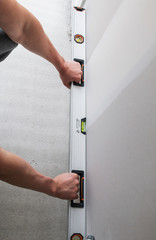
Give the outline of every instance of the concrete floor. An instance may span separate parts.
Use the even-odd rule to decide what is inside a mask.
[[[54,177],[61,173],[68,171],[68,142],[69,120],[69,90],[65,88],[60,80],[57,72],[52,65],[41,58],[29,52],[19,45],[18,47],[5,61],[0,64],[0,146],[22,157],[26,160],[36,169],[42,173]],[[43,194],[23,189],[1,182],[0,183],[0,240],[61,240],[65,240],[67,235],[67,202],[62,200],[52,198]],[[60,53],[67,59],[71,59],[71,44],[68,34],[70,21],[69,16],[70,0],[62,1],[64,0],[32,0],[20,0],[20,3],[29,9],[39,20],[50,38]]]

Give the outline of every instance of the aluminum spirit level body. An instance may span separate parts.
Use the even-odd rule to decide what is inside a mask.
[[[86,10],[83,8],[78,8],[73,5],[72,8],[72,60],[79,62],[82,68],[83,74],[82,78],[79,84],[72,83],[71,87],[70,110],[70,158],[69,171],[79,174],[80,185],[79,198],[69,203],[69,210],[68,227],[69,225],[68,234],[68,240],[86,240],[86,193],[85,189],[86,169],[86,89],[86,82],[85,75],[86,67],[85,60],[85,42],[86,38],[85,33],[85,14]]]

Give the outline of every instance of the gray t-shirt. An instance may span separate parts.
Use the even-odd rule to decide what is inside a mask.
[[[0,62],[4,60],[12,51],[13,49],[17,47],[18,44],[11,40],[4,31],[0,28]]]

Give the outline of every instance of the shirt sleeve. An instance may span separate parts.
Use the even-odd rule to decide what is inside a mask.
[[[0,62],[4,60],[13,50],[13,49],[17,47],[18,44],[11,40],[7,35],[1,28],[0,30]]]

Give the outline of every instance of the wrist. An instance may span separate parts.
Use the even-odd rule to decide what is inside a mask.
[[[53,197],[55,197],[56,189],[56,185],[54,179],[51,178],[46,176],[44,182],[44,193]]]
[[[58,71],[60,75],[62,75],[66,72],[67,68],[66,62],[64,58],[60,56],[60,58],[56,66],[55,66]]]
[[[50,47],[49,45],[48,57],[46,59],[53,64],[59,73],[61,74],[61,72],[64,72],[65,68],[65,60],[58,52],[51,43],[49,40],[49,43]]]

